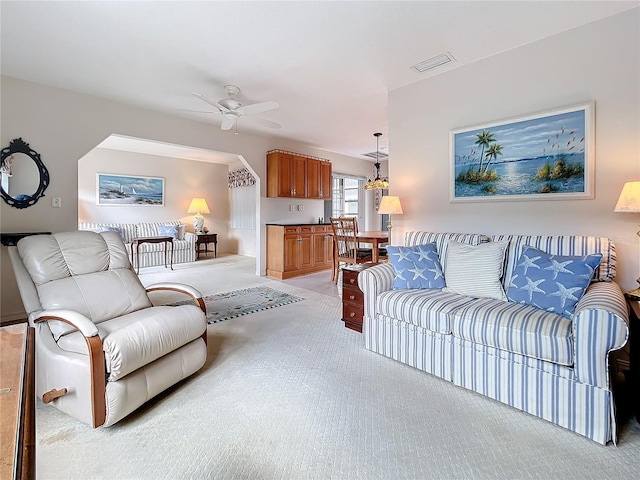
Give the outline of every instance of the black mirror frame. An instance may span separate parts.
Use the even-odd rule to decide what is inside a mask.
[[[44,196],[44,192],[49,184],[49,172],[42,162],[40,154],[30,148],[28,143],[24,142],[21,137],[11,141],[9,146],[0,151],[0,165],[4,164],[4,159],[15,153],[23,153],[30,157],[35,163],[39,172],[39,186],[35,193],[30,196],[28,200],[17,200],[12,197],[0,187],[0,194],[6,203],[13,207],[21,209],[34,205],[40,198]]]

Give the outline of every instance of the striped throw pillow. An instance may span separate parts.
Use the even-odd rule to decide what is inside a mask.
[[[503,272],[503,263],[508,242],[491,242],[474,246],[449,240],[448,245],[448,255],[445,261],[444,270],[446,285],[443,291],[479,298],[490,298],[508,301],[500,280]]]

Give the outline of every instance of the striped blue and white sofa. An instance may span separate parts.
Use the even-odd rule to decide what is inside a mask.
[[[584,255],[602,252],[603,258],[590,285],[577,305],[572,319],[526,305],[493,299],[479,299],[446,292],[440,289],[422,290],[393,290],[394,268],[389,262],[362,271],[357,280],[364,295],[364,314],[363,333],[366,348],[517,408],[552,422],[603,444],[616,439],[615,409],[609,367],[609,353],[625,346],[628,336],[628,309],[619,285],[613,282],[616,267],[615,248],[609,239],[602,237],[500,235],[491,237],[477,234],[434,233],[413,231],[406,234],[405,247],[435,242],[444,269],[448,239],[473,245],[494,241],[508,241],[502,280],[503,286],[509,285],[512,270],[524,245],[528,245],[553,255]]]
[[[178,226],[177,239],[173,239],[173,263],[181,263],[194,262],[196,258],[196,250],[195,246],[197,237],[194,233],[185,232],[186,225],[182,224],[178,221],[165,221],[167,222],[145,223],[91,223],[83,222],[78,224],[78,230],[87,230],[97,232],[108,230],[115,230],[120,233],[132,263],[131,254],[131,243],[133,238],[159,236],[158,227],[167,226]],[[139,255],[140,267],[163,265],[165,261],[164,252],[165,245],[161,243],[144,243],[139,246]],[[136,260],[135,265],[138,265]]]

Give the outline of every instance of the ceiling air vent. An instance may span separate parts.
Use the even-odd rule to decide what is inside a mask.
[[[438,55],[429,59],[412,66],[411,68],[420,73],[433,69],[451,62],[455,61],[455,58],[448,52]]]
[[[377,157],[379,161],[384,161],[388,160],[388,154],[383,152],[378,152],[376,153],[375,151],[373,152],[361,154],[364,155],[362,156],[369,157],[375,160],[377,154]]]

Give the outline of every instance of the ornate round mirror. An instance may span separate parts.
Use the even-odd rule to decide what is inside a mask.
[[[36,203],[40,197],[44,196],[44,192],[49,183],[49,174],[41,159],[40,154],[30,148],[20,137],[11,141],[8,147],[1,150],[0,155],[0,193],[6,203],[17,208],[26,208]]]

